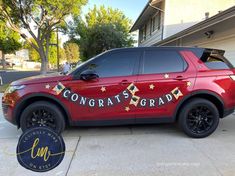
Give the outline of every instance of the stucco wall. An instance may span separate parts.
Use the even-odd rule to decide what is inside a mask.
[[[235,25],[234,20],[235,22],[235,17],[229,20],[225,21],[213,26],[211,26],[203,30],[190,35],[189,35],[177,40],[170,43],[165,44],[164,46],[193,46],[209,48],[221,49],[226,50],[225,55],[230,62],[235,66]],[[205,35],[205,32],[210,30],[214,30],[214,34],[209,38]]]
[[[164,26],[164,30],[163,37],[164,39],[170,36],[199,22],[205,19],[205,13],[209,11],[209,17],[210,17],[218,13],[218,11],[222,11],[227,9],[235,5],[235,0],[207,0],[209,1],[203,0],[166,0],[165,3],[165,11]]]

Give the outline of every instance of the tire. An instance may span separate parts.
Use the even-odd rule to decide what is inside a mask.
[[[195,98],[193,99],[188,101],[180,110],[178,121],[179,125],[186,135],[187,135],[194,138],[201,138],[206,137],[210,135],[215,131],[218,126],[220,117],[219,114],[217,107],[211,102],[205,99],[199,98]]]
[[[55,104],[45,101],[37,101],[39,102],[35,102],[26,107],[24,111],[22,113],[20,119],[20,126],[23,132],[26,131],[26,130],[34,127],[45,126],[50,128],[58,134],[62,133],[64,131],[65,127],[65,120],[61,111]]]

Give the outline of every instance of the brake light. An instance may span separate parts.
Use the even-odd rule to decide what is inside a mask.
[[[230,75],[230,77],[234,82],[235,80],[235,75]]]

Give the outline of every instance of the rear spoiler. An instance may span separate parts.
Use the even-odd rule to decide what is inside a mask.
[[[209,57],[216,57],[214,58],[219,59],[227,64],[231,69],[235,67],[225,58],[224,53],[225,55],[225,50],[215,49],[210,49],[206,48],[205,50],[204,48],[202,55],[198,58],[204,62],[206,62]]]

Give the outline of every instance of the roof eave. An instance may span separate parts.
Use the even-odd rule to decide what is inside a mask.
[[[130,32],[134,32],[134,31],[138,30],[138,29],[137,25],[139,21],[143,14],[147,9],[151,0],[149,0],[147,4],[145,6],[141,13],[138,17],[134,24],[133,25],[130,30]]]

